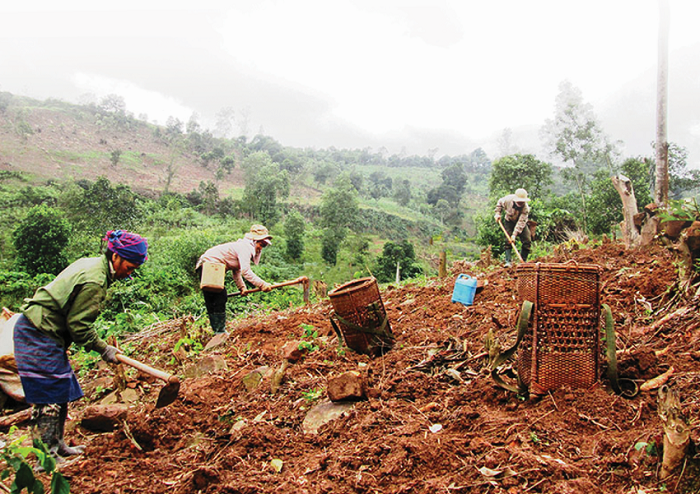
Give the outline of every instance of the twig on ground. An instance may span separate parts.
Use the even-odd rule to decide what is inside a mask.
[[[139,451],[143,451],[142,447],[139,445],[130,431],[130,429],[126,420],[124,420],[123,423],[124,429],[124,433],[125,435],[130,441]]]
[[[527,492],[533,489],[545,481],[548,478],[544,478],[542,479],[531,486],[523,491],[523,492]]]
[[[551,410],[551,411],[538,418],[538,419],[531,423],[530,426],[534,425],[535,424],[549,415],[555,412],[557,410]]]

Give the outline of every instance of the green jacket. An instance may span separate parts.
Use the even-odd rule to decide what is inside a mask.
[[[31,299],[26,299],[21,311],[35,327],[57,341],[66,349],[73,343],[83,347],[87,350],[92,350],[102,353],[107,343],[99,337],[92,325],[102,309],[102,304],[106,296],[106,291],[112,281],[107,256],[93,258],[83,258],[76,261],[66,268],[49,284],[37,290]]]

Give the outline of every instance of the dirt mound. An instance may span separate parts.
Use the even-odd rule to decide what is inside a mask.
[[[515,270],[473,271],[484,286],[470,307],[450,303],[455,277],[382,290],[382,298],[396,338],[395,348],[375,360],[339,347],[329,320],[329,303],[258,316],[230,324],[228,341],[205,352],[173,358],[171,351],[189,321],[170,321],[137,342],[139,357],[186,376],[178,399],[167,408],[154,409],[152,402],[131,407],[126,422],[110,433],[92,434],[76,424],[88,399],[72,405],[71,440],[87,443],[86,454],[62,469],[75,493],[249,493],[272,492],[327,493],[395,493],[476,492],[607,493],[658,492],[657,458],[645,444],[660,446],[661,427],[656,411],[656,391],[646,392],[631,400],[613,395],[605,378],[594,389],[560,389],[538,399],[525,400],[496,386],[489,375],[483,337],[491,330],[505,347],[514,341],[518,309]],[[613,308],[621,375],[641,382],[673,366],[672,385],[680,392],[688,417],[697,416],[700,407],[694,396],[700,381],[697,307],[675,295],[675,262],[667,250],[627,251],[619,244],[609,243],[594,249],[577,249],[538,261],[592,263],[602,266],[602,300]],[[368,384],[368,399],[354,403],[342,416],[321,426],[316,434],[303,432],[308,410],[324,399],[328,378],[350,370],[359,371]],[[282,347],[290,341],[304,339],[317,348],[287,368],[277,393],[270,391],[274,370],[282,366]],[[260,384],[247,387],[244,377],[258,371]],[[678,476],[667,483],[669,489],[678,484]],[[668,314],[675,314],[662,324],[655,323]],[[160,384],[151,385],[151,401]],[[309,327],[318,334],[309,338]],[[141,391],[149,386],[138,381]]]

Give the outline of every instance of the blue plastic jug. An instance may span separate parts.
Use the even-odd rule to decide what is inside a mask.
[[[459,302],[466,306],[469,306],[473,304],[477,286],[477,279],[468,275],[460,274],[455,282],[455,284],[451,301],[453,302]]]

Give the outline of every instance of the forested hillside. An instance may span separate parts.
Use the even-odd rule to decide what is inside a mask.
[[[680,235],[700,237],[700,211],[694,198],[700,181],[698,171],[687,169],[687,151],[670,144],[670,207],[658,211],[652,207],[655,162],[647,156],[622,156],[575,88],[563,84],[553,119],[544,123],[543,134],[558,168],[542,157],[514,152],[490,157],[478,148],[457,156],[402,156],[369,149],[297,149],[284,146],[268,135],[226,137],[225,122],[214,130],[202,129],[195,118],[159,126],[128,115],[118,95],[94,105],[73,105],[54,100],[36,101],[0,92],[0,304],[16,313],[25,299],[74,260],[103,253],[105,231],[122,228],[147,237],[149,258],[130,280],[114,282],[95,325],[100,336],[121,345],[124,351],[167,370],[183,382],[179,398],[168,408],[154,409],[151,402],[161,383],[107,367],[95,353],[72,347],[69,356],[90,396],[71,406],[70,434],[88,445],[86,453],[61,468],[76,492],[326,492],[587,492],[663,492],[672,484],[658,483],[655,472],[662,447],[653,386],[628,401],[610,391],[616,382],[603,372],[612,362],[601,337],[596,385],[588,389],[559,389],[534,400],[500,389],[490,377],[496,357],[515,341],[519,307],[518,268],[502,267],[505,237],[494,217],[495,201],[519,188],[527,189],[534,242],[529,261],[596,267],[602,278],[596,286],[615,326],[620,376],[639,384],[675,376],[687,410],[696,413],[698,343],[697,246]],[[307,276],[313,288],[308,295],[294,287],[228,298],[228,333],[213,337],[193,266],[207,248],[242,237],[255,222],[266,225],[273,237],[254,273],[272,284]],[[350,350],[331,321],[328,289],[364,276],[377,278],[396,344],[376,359]],[[637,219],[655,217],[659,226],[640,249],[619,242],[622,201],[611,177],[633,184]],[[314,413],[327,404],[329,378],[348,373],[362,380],[361,397],[338,406],[344,411],[308,429]],[[86,406],[110,404],[126,402],[108,433],[85,428]],[[479,279],[477,298],[465,306],[451,301],[457,275],[467,273]],[[690,477],[673,477],[682,492],[697,492],[696,463],[688,461]],[[501,376],[512,379],[516,367],[508,363]],[[674,236],[666,228],[672,224],[679,227]],[[228,278],[229,292],[238,291]]]
[[[117,228],[136,229],[155,239],[166,233],[170,238],[207,227],[212,231],[199,247],[234,236],[252,222],[264,223],[281,239],[274,246],[289,271],[297,271],[304,262],[313,266],[314,274],[330,284],[373,269],[386,241],[409,241],[406,273],[430,273],[440,250],[448,249],[458,256],[477,255],[478,249],[467,239],[474,236],[473,212],[486,203],[489,160],[480,149],[461,156],[436,159],[416,156],[392,156],[368,150],[319,150],[286,148],[269,136],[224,138],[200,127],[195,118],[185,123],[171,118],[165,128],[145,122],[125,112],[119,96],[106,97],[99,105],[73,105],[53,100],[37,101],[2,93],[0,97],[0,168],[3,189],[2,202],[9,214],[4,216],[1,257],[8,271],[25,271],[18,263],[11,234],[34,206],[43,205],[66,222],[70,232],[61,255],[68,261],[95,250],[99,236],[106,230]],[[293,251],[286,240],[290,234],[305,239],[300,251]],[[304,220],[295,232],[287,233],[297,212]],[[439,248],[430,245],[433,237],[442,239]],[[29,275],[39,274],[41,269],[29,268]],[[273,253],[262,262],[270,264]]]

